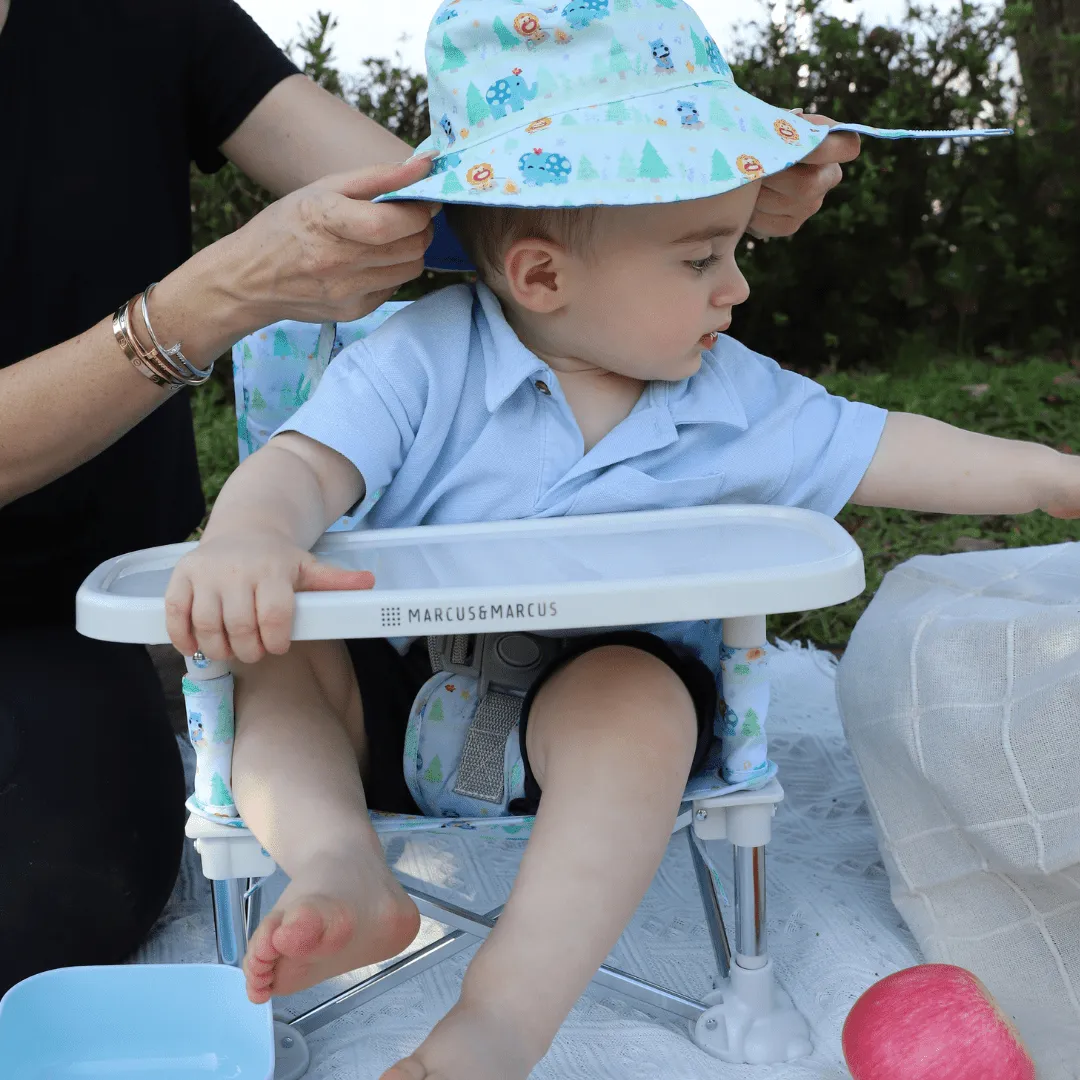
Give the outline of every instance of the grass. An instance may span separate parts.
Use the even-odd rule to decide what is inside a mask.
[[[832,392],[897,411],[918,412],[987,434],[1035,441],[1070,451],[1080,449],[1080,374],[1068,363],[1037,359],[1008,363],[947,358],[887,373],[857,372],[821,376],[820,381]],[[838,519],[860,545],[866,562],[867,590],[848,604],[818,611],[775,617],[770,622],[770,633],[785,638],[799,637],[839,650],[887,571],[916,554],[942,554],[979,547],[1015,547],[1063,542],[1080,536],[1078,523],[1056,520],[1040,513],[1016,517],[939,516],[880,509],[847,507]],[[193,401],[199,459],[207,501],[211,503],[237,461],[234,412],[223,388],[215,383],[195,393]]]
[[[215,379],[192,393],[192,408],[194,420],[197,452],[203,491],[209,509],[225,481],[238,464],[238,453],[236,417],[230,391]]]

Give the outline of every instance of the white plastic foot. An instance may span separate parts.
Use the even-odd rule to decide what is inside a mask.
[[[691,1036],[696,1045],[711,1055],[730,1063],[765,1064],[788,1062],[809,1055],[812,1051],[809,1026],[795,1008],[786,992],[775,983],[771,959],[765,966],[757,969],[746,969],[733,962],[730,977],[721,981],[718,989],[704,998],[707,1009],[690,1027]]]
[[[282,1021],[275,1019],[274,1024],[275,1054],[275,1065],[274,1080],[298,1080],[306,1074],[310,1061],[310,1053],[303,1035]]]

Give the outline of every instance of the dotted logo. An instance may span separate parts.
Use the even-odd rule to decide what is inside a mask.
[[[402,621],[400,607],[383,607],[381,610],[381,625],[383,629],[396,629],[401,627]]]

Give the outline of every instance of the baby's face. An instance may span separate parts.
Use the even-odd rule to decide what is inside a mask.
[[[642,380],[678,380],[694,374],[700,366],[702,351],[713,347],[717,335],[729,327],[734,307],[748,299],[748,286],[735,261],[735,249],[747,227],[758,193],[759,184],[750,183],[730,193],[701,200],[630,207],[605,207],[598,216],[590,258],[577,259],[567,283],[571,292],[560,335],[575,355],[605,369]]]

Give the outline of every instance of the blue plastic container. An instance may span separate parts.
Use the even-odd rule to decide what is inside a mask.
[[[6,1080],[114,1080],[272,1080],[274,1072],[273,1020],[270,1003],[256,1007],[247,1000],[241,971],[220,964],[132,965],[56,969],[36,975],[12,987],[0,1002],[0,1075]]]

